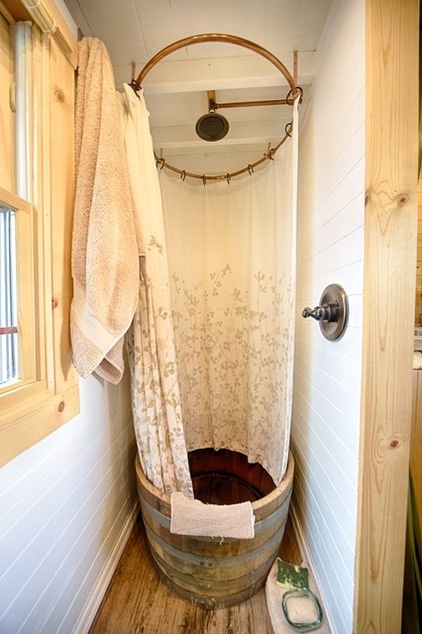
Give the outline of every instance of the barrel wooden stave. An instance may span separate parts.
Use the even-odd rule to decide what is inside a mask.
[[[143,473],[137,457],[136,466],[138,491],[150,549],[160,575],[166,585],[184,599],[211,609],[238,604],[254,595],[263,585],[267,575],[278,553],[287,518],[292,488],[294,465],[291,455],[288,468],[282,483],[264,496],[252,503],[255,516],[255,538],[247,540],[239,540],[230,538],[176,535],[170,533],[170,521],[171,511],[170,498],[156,489],[146,478]],[[268,490],[268,480],[255,469],[255,474]],[[236,468],[236,458],[229,463],[231,467]],[[217,469],[214,461],[212,469]],[[202,470],[207,467],[201,463]],[[244,477],[244,466],[241,471]],[[227,469],[227,459],[224,467]]]
[[[167,541],[162,539],[147,529],[150,546],[157,555],[175,569],[183,574],[196,576],[201,579],[215,580],[217,582],[239,579],[250,574],[255,574],[256,569],[268,562],[273,552],[278,550],[285,526],[280,526],[276,533],[259,548],[253,549],[238,555],[223,557],[217,557],[212,554],[205,556],[200,556],[181,551],[169,545]]]
[[[290,499],[290,495],[279,508],[270,516],[255,522],[255,535],[253,539],[243,540],[228,538],[223,540],[219,537],[192,537],[170,533],[170,518],[156,510],[143,500],[142,507],[144,524],[148,527],[151,533],[166,540],[169,545],[185,552],[200,556],[209,555],[211,547],[214,556],[221,558],[233,556],[261,547],[278,529],[280,525],[284,526],[287,519]]]

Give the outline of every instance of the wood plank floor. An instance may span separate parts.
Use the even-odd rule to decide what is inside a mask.
[[[129,539],[111,582],[90,630],[89,634],[274,634],[267,609],[264,588],[251,599],[237,606],[211,611],[188,603],[170,591],[160,579],[149,551],[142,520],[138,519]],[[301,559],[290,521],[288,519],[279,554],[285,560],[299,565]]]

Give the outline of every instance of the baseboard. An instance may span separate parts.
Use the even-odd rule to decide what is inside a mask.
[[[293,502],[290,503],[290,517],[294,534],[295,535],[299,550],[303,561],[310,570],[317,586],[322,601],[325,617],[329,625],[331,632],[335,631],[332,627],[331,617],[325,606],[325,603],[318,576],[315,572],[313,562],[303,534],[302,528],[297,515],[295,507]]]
[[[303,561],[309,562],[309,552],[306,545],[300,523],[299,523],[296,511],[292,500],[290,504],[290,517],[292,525],[293,530],[301,556]]]
[[[104,565],[102,570],[88,598],[84,608],[71,634],[87,634],[90,628],[102,601],[130,535],[135,524],[139,511],[139,504],[137,500],[126,520],[118,539],[113,548],[108,559]]]

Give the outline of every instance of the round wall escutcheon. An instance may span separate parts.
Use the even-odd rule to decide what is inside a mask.
[[[337,284],[331,284],[324,290],[321,296],[320,303],[322,305],[327,305],[335,309],[336,315],[336,320],[322,320],[319,322],[321,331],[325,338],[331,341],[339,340],[343,335],[347,326],[348,318],[348,303],[347,296],[343,288]]]
[[[337,284],[330,284],[323,292],[320,299],[320,305],[312,309],[308,307],[304,308],[301,315],[305,318],[311,317],[319,322],[321,331],[325,338],[331,341],[337,340],[341,338],[346,328],[348,319],[348,302],[346,294],[343,288]]]

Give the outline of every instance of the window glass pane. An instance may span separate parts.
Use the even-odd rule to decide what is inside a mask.
[[[16,242],[15,229],[15,212],[11,209],[0,204],[0,385],[18,379],[18,346],[17,323],[17,296],[16,273],[16,255],[15,246]]]

